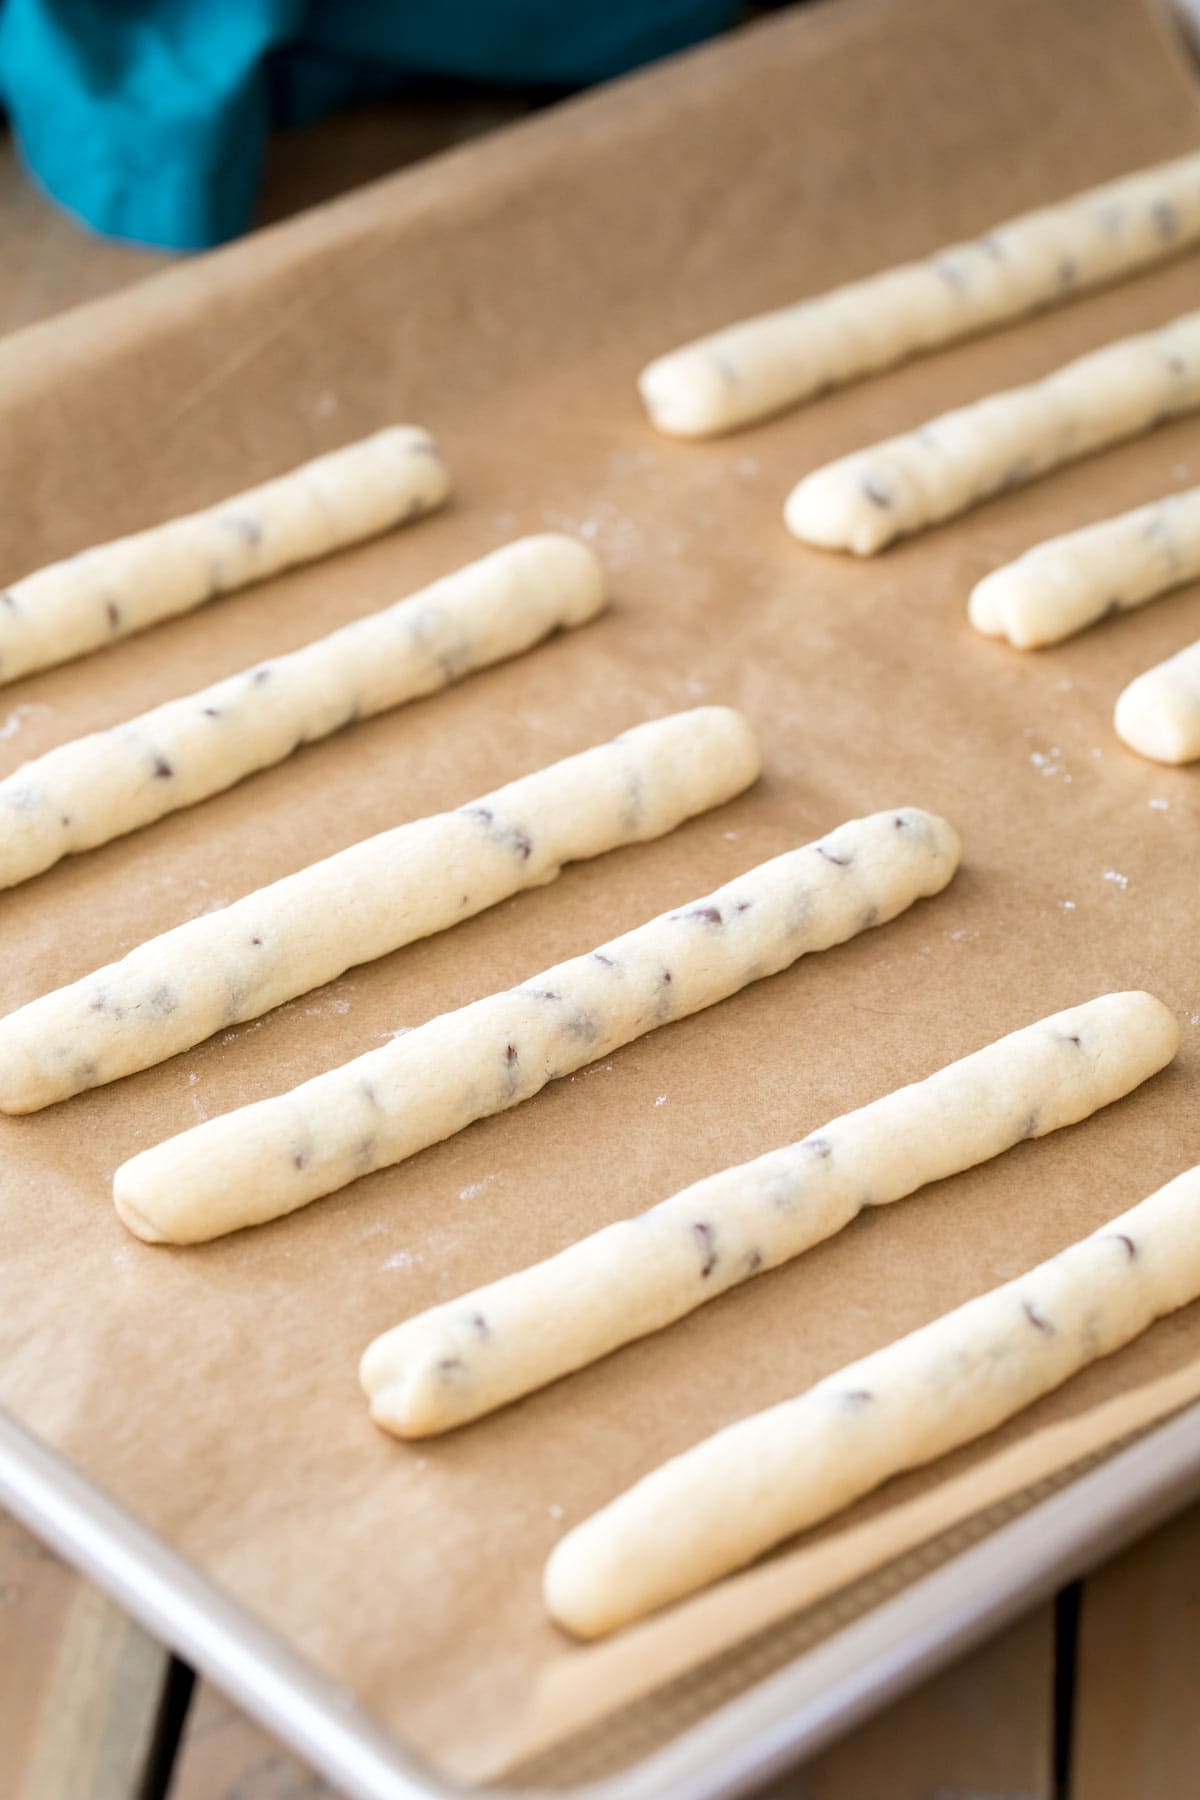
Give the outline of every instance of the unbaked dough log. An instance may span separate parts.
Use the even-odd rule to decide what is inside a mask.
[[[645,368],[638,385],[652,423],[668,434],[694,439],[733,429],[914,355],[1057,303],[1153,264],[1200,240],[1200,154],[1148,169],[1008,221],[978,239],[949,246],[927,259],[893,268],[800,303],[736,324],[660,358]]]
[[[923,1465],[988,1432],[1095,1360],[1122,1347],[1159,1317],[1200,1298],[1200,1171],[1197,1166],[1057,1256],[828,1377],[799,1397],[737,1422],[657,1469],[562,1538],[547,1563],[544,1588],[547,1607],[557,1622],[588,1638],[610,1631],[740,1568],[780,1542],[814,1525],[904,1470]]]
[[[968,605],[969,622],[984,635],[1007,638],[1012,645],[1026,649],[1059,642],[1104,617],[1139,606],[1200,575],[1200,487],[1043,542],[983,578],[972,590]]]
[[[510,989],[434,1019],[377,1049],[279,1096],[219,1117],[137,1155],[116,1170],[113,1199],[127,1226],[148,1241],[194,1242],[277,1217],[534,1095],[551,1080],[575,1071],[662,1024],[694,1013],[813,952],[844,941],[945,887],[957,865],[960,845],[951,826],[938,816],[908,808],[846,823],[821,840],[752,869],[720,889]]]
[[[1168,1063],[1178,1047],[1180,1029],[1168,1009],[1147,993],[1110,994],[1017,1031],[915,1083],[835,1120],[801,1141],[703,1179],[635,1218],[611,1225],[539,1264],[412,1318],[374,1340],[361,1361],[360,1376],[375,1422],[403,1437],[425,1436],[462,1424],[675,1320],[763,1270],[770,1270],[841,1230],[865,1208],[900,1200],[927,1184],[976,1165],[1022,1141],[1072,1124],[1128,1092]]]
[[[209,508],[99,546],[35,572],[0,592],[0,681],[6,682],[98,649],[216,597],[380,533],[437,508],[449,494],[449,477],[435,442],[426,431],[408,425],[390,427]]]
[[[251,773],[282,761],[298,748],[354,722],[450,684],[463,676],[530,647],[559,627],[575,626],[594,616],[605,604],[603,573],[591,550],[564,535],[520,539],[397,603],[291,652],[106,731],[64,744],[16,770],[0,784],[0,887],[10,886],[43,871],[71,852],[90,849],[232,786]]]
[[[157,1063],[232,1024],[253,1018],[362,964],[473,915],[519,891],[554,880],[564,863],[663,835],[694,814],[721,804],[751,784],[761,770],[757,741],[745,717],[730,708],[705,707],[641,725],[614,740],[544,768],[458,809],[386,831],[143,944],[122,959],[23,1007],[0,1022],[0,1111],[24,1113]]]
[[[1063,366],[1041,380],[991,396],[941,416],[917,429],[837,460],[808,474],[792,491],[785,506],[785,521],[795,536],[811,544],[869,556],[899,536],[918,531],[1080,457],[1150,429],[1165,420],[1200,406],[1200,311],[1152,332],[1122,339]]]
[[[1114,723],[1118,735],[1128,746],[1149,759],[1168,764],[1183,764],[1200,758],[1200,640],[1136,678],[1122,692],[1115,706]]]

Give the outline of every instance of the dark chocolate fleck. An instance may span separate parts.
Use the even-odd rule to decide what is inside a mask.
[[[955,291],[962,292],[966,290],[967,284],[962,271],[953,264],[946,261],[935,261],[934,266],[940,277]]]
[[[761,1251],[756,1247],[748,1251],[745,1262],[746,1274],[751,1275],[757,1272],[762,1266],[764,1258]]]
[[[303,1170],[308,1164],[310,1160],[310,1152],[306,1149],[295,1152],[292,1159],[294,1167],[298,1170]]]
[[[516,1045],[510,1042],[506,1046],[506,1061],[509,1066],[516,1064],[518,1060],[518,1053]]]
[[[1079,1034],[1061,1034],[1061,1041],[1073,1044],[1078,1047],[1081,1047],[1081,1038]]]
[[[222,521],[228,528],[241,536],[248,545],[255,546],[261,544],[263,535],[261,527],[257,521],[247,515],[229,515]]]
[[[838,856],[821,844],[816,845],[817,853],[830,863],[843,867],[850,866],[852,858],[848,856]]]
[[[215,718],[220,716],[220,708],[210,706],[206,706],[202,709],[205,716]]]
[[[173,777],[174,772],[172,767],[166,759],[160,756],[155,761],[153,773],[156,778],[167,779]]]
[[[741,914],[751,909],[753,902],[749,900],[741,900],[736,903],[734,909],[735,913]]]
[[[354,1154],[357,1161],[364,1165],[369,1165],[374,1159],[377,1147],[377,1139],[373,1136],[367,1136],[355,1148]]]
[[[1137,1254],[1136,1245],[1134,1241],[1128,1234],[1121,1233],[1111,1234],[1125,1246],[1130,1260],[1135,1259]]]
[[[538,999],[549,1001],[558,1001],[562,998],[561,994],[553,990],[532,987],[528,987],[523,990],[528,996]]]
[[[483,1312],[475,1311],[470,1318],[470,1322],[473,1329],[480,1338],[487,1338],[490,1334],[490,1328]]]
[[[262,685],[270,678],[271,670],[269,666],[262,666],[253,672],[252,680],[254,685]]]
[[[378,1111],[380,1107],[379,1097],[372,1082],[365,1077],[360,1079],[358,1084],[359,1090],[371,1106]]]
[[[165,984],[160,984],[147,995],[145,1004],[148,1011],[155,1016],[164,1017],[173,1012],[178,1006],[178,997],[173,989]]]
[[[117,630],[121,621],[120,609],[114,601],[110,600],[106,602],[106,613],[111,629]]]
[[[68,827],[71,823],[71,816],[64,814],[60,816],[60,825],[63,827]]]
[[[710,1223],[699,1221],[692,1224],[692,1231],[697,1241],[701,1259],[700,1275],[702,1279],[707,1278],[716,1266],[717,1258],[713,1228]]]
[[[1038,1116],[1035,1112],[1031,1112],[1023,1122],[1020,1134],[1021,1139],[1031,1139],[1035,1134],[1039,1123]]]
[[[532,839],[526,830],[519,826],[504,827],[496,825],[492,809],[486,806],[468,806],[459,810],[465,815],[478,818],[491,832],[496,841],[509,846],[521,860],[528,860],[532,851]]]
[[[1039,1331],[1052,1336],[1055,1329],[1053,1325],[1039,1313],[1031,1302],[1025,1301],[1023,1305],[1023,1310],[1031,1325]]]
[[[891,498],[879,484],[872,477],[863,477],[860,481],[860,488],[865,497],[873,504],[882,509],[889,509],[893,503]]]
[[[699,919],[718,926],[723,923],[722,915],[720,909],[714,905],[701,905],[687,910],[683,917]]]
[[[840,1390],[839,1397],[842,1401],[852,1406],[859,1406],[871,1402],[874,1398],[874,1394],[869,1390],[861,1388],[857,1389]]]
[[[253,935],[250,940],[250,941],[253,946],[261,946],[263,942],[261,937],[257,935]]]
[[[466,643],[458,643],[439,652],[436,658],[438,666],[444,682],[448,684],[457,680],[471,668],[473,654],[471,646]]]
[[[668,969],[664,969],[660,976],[660,985],[666,986],[671,984],[673,980],[672,972]]]
[[[600,951],[596,951],[592,953],[593,959],[608,967],[616,966],[614,960]]]
[[[1151,209],[1151,216],[1160,239],[1165,242],[1169,242],[1177,235],[1179,227],[1179,218],[1176,208],[1168,202],[1161,201],[1154,204]]]
[[[438,1373],[443,1376],[451,1374],[463,1367],[462,1358],[455,1356],[440,1358],[435,1366]]]
[[[993,490],[998,494],[1003,494],[1026,482],[1034,472],[1031,458],[1025,456],[1009,466],[1003,473]]]
[[[802,1147],[822,1158],[829,1158],[832,1153],[832,1145],[828,1139],[819,1135],[806,1138],[802,1142]]]
[[[4,590],[0,592],[0,602],[15,612],[20,610],[19,604],[15,596],[11,591]]]
[[[249,996],[249,989],[246,984],[234,983],[227,993],[224,1024],[233,1024],[241,1021],[244,1008]]]
[[[622,831],[632,834],[638,829],[644,810],[644,785],[640,773],[635,770],[628,775],[625,803],[621,814],[620,825]]]

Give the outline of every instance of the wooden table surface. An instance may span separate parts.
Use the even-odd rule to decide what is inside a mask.
[[[1198,1506],[886,1711],[846,1740],[772,1789],[770,1800],[1181,1800],[1200,1797],[1200,1708],[1193,1702],[1193,1671],[1200,1640],[1200,1510]],[[198,1681],[102,1595],[0,1513],[0,1800],[314,1800],[334,1792],[203,1681]],[[271,146],[261,216],[279,217],[489,127],[522,110],[521,102],[459,99],[452,104],[364,109]],[[91,238],[37,194],[0,137],[0,233],[6,272],[0,287],[0,332],[7,332],[127,284],[165,264],[167,257]]]

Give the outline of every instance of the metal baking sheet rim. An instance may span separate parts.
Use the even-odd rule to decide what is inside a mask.
[[[1035,1603],[1200,1495],[1200,1404],[1192,1406],[928,1574],[841,1631],[728,1702],[649,1757],[603,1781],[569,1790],[581,1800],[717,1800],[744,1793],[820,1749],[857,1722]],[[465,1792],[425,1768],[344,1689],[327,1679],[169,1547],[0,1410],[0,1503],[318,1770],[351,1800],[426,1800]]]

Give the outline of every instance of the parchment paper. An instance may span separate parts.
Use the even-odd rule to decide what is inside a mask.
[[[1110,707],[1126,679],[1200,633],[1195,588],[1036,657],[978,639],[963,617],[970,582],[1039,538],[1200,479],[1200,422],[1183,420],[864,564],[804,550],[785,535],[779,509],[791,482],[816,462],[1200,304],[1198,257],[837,395],[758,430],[700,447],[658,439],[640,416],[632,379],[648,357],[699,331],[977,230],[1024,207],[1200,144],[1193,80],[1163,24],[1136,0],[844,0],[800,11],[0,345],[0,564],[7,575],[209,500],[394,418],[428,424],[449,453],[457,498],[443,516],[0,693],[0,768],[317,635],[524,531],[565,527],[594,541],[613,578],[612,614],[505,667],[313,748],[229,793],[0,896],[0,1005],[12,1006],[203,910],[385,826],[448,806],[648,717],[704,699],[742,705],[762,733],[768,770],[756,791],[663,842],[609,856],[157,1069],[29,1119],[0,1121],[0,1399],[444,1768],[477,1777],[554,1737],[554,1701],[583,1657],[543,1620],[539,1569],[557,1535],[664,1457],[1044,1257],[1200,1157],[1200,985],[1196,925],[1200,774],[1145,765],[1114,740]],[[279,1224],[194,1250],[147,1249],[123,1233],[108,1198],[115,1163],[194,1120],[291,1085],[436,1013],[542,969],[855,814],[904,802],[944,810],[963,832],[965,865],[949,891],[898,921],[648,1038],[515,1110]],[[1185,1043],[1174,1068],[1107,1114],[861,1220],[830,1244],[543,1394],[444,1440],[406,1448],[371,1429],[354,1370],[367,1339],[402,1316],[532,1260],[729,1162],[753,1156],[1056,1007],[1145,984],[1181,1014]],[[989,1458],[1038,1474],[1046,1432],[1117,1401],[1121,1432],[1160,1409],[1164,1380],[1194,1393],[1200,1321],[1193,1307],[977,1447],[857,1508],[838,1530],[873,1522],[844,1578],[907,1541],[904,1505],[953,1477],[987,1503]],[[760,1570],[654,1625],[655,1658],[617,1640],[591,1663],[591,1714],[762,1623]]]

